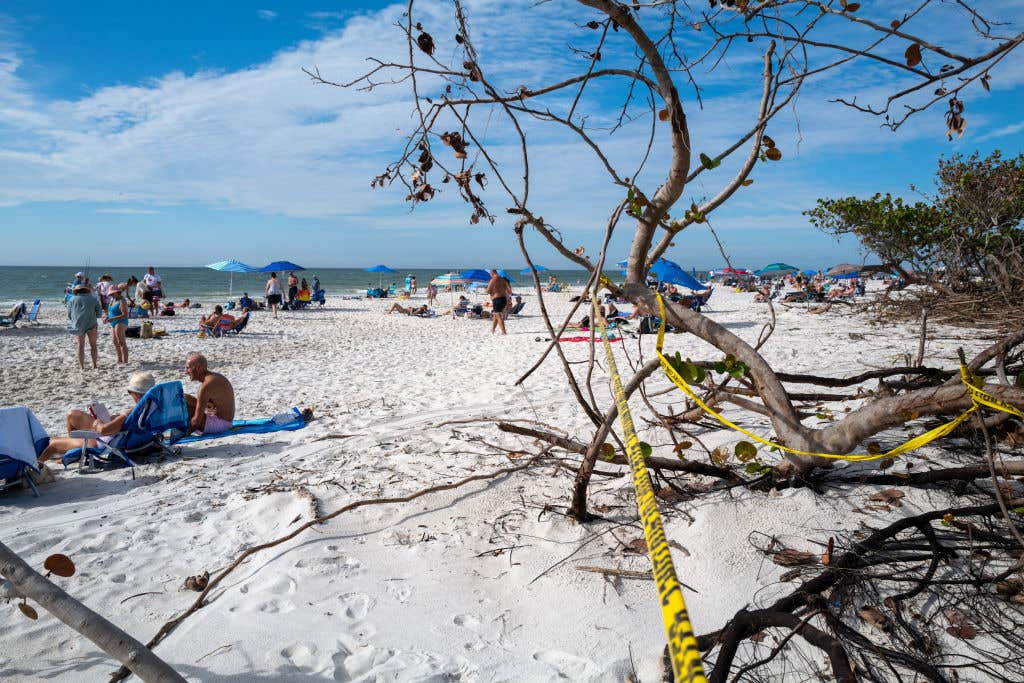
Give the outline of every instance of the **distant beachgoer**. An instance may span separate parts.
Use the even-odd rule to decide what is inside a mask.
[[[497,270],[492,268],[491,273],[491,277],[486,290],[491,297],[492,313],[492,324],[491,333],[493,334],[496,329],[500,328],[502,336],[506,334],[505,323],[503,313],[508,303],[508,298],[511,294],[511,289],[508,280],[498,275]]]
[[[415,295],[417,291],[417,281],[415,275],[411,276],[411,281],[409,289],[410,296]]]
[[[147,271],[142,280],[151,293],[151,296],[159,299],[163,298],[162,281],[161,277],[156,273],[154,267],[150,266]]]
[[[112,329],[112,339],[117,356],[117,363],[128,364],[128,349],[125,335],[128,324],[129,307],[124,295],[127,286],[123,283],[111,290],[111,302],[107,310],[106,322],[110,324]]]
[[[200,317],[200,330],[213,335],[219,335],[223,327],[228,327],[233,324],[237,320],[234,316],[224,313],[222,305],[216,305],[210,315],[205,317]]]
[[[217,434],[230,430],[235,414],[235,396],[233,388],[228,379],[222,375],[209,370],[207,359],[200,353],[190,353],[186,359],[185,370],[189,379],[201,383],[196,396],[189,395],[185,396],[190,418],[190,431],[205,434]]]
[[[103,307],[99,300],[88,287],[81,285],[74,288],[72,297],[67,305],[71,329],[76,336],[78,361],[81,368],[85,370],[85,341],[88,337],[93,368],[98,368],[97,330],[99,318],[103,315]]]
[[[298,290],[298,279],[293,272],[290,272],[287,279],[288,291],[288,303],[293,304],[296,298]]]
[[[277,317],[278,308],[282,301],[283,290],[280,282],[277,277],[276,273],[272,272],[268,281],[267,281],[265,289],[268,307],[269,305],[276,319]]]
[[[98,298],[102,306],[106,306],[109,304],[110,294],[110,290],[116,286],[111,275],[108,273],[103,273],[99,279],[94,289],[94,293]]]
[[[191,302],[189,298],[185,298],[182,303],[181,306],[182,309],[189,309],[191,306]]]
[[[176,316],[176,308],[174,302],[167,302],[163,307],[160,312],[160,316]]]
[[[427,304],[430,306],[435,306],[436,300],[438,294],[438,290],[437,286],[432,283],[429,283],[427,289]]]
[[[99,440],[86,440],[86,446],[94,448],[109,441],[109,437],[116,435],[122,430],[124,422],[131,410],[131,408],[106,422],[102,422],[87,411],[77,410],[70,410],[66,416],[67,437],[51,437],[48,445],[39,458],[40,464],[52,457],[63,454],[82,445],[82,438],[70,438],[70,432],[78,430],[89,430],[100,434]],[[150,372],[135,372],[129,378],[127,389],[134,402],[132,408],[137,404],[149,389],[156,385],[155,377]]]
[[[247,292],[244,292],[242,297],[239,298],[238,303],[238,308],[244,312],[249,311],[256,310],[256,304],[254,300],[250,298]]]
[[[312,282],[312,288],[314,293],[321,290],[321,284],[318,275],[314,275]]]

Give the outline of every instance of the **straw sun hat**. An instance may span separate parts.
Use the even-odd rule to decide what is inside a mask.
[[[149,372],[140,371],[132,374],[129,379],[127,389],[133,393],[144,394],[156,384],[153,374]]]

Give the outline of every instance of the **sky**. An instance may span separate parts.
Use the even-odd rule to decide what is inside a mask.
[[[313,83],[301,69],[316,67],[328,80],[349,81],[369,69],[367,57],[407,61],[403,35],[395,25],[406,5],[384,2],[148,2],[4,0],[0,13],[0,265],[78,264],[194,266],[230,257],[255,263],[284,258],[312,267],[356,267],[383,262],[396,267],[484,264],[523,265],[506,209],[511,203],[490,171],[482,195],[497,221],[469,225],[470,211],[452,186],[433,181],[442,190],[435,200],[412,208],[401,185],[372,189],[369,182],[400,155],[415,115],[408,83],[344,89]],[[793,104],[768,126],[784,157],[755,167],[753,182],[710,216],[733,264],[756,268],[777,260],[812,269],[864,258],[855,243],[822,235],[802,215],[818,198],[891,192],[913,199],[930,185],[939,155],[999,150],[1014,155],[1024,152],[1024,48],[995,67],[989,93],[975,84],[964,93],[969,128],[962,139],[946,140],[942,103],[895,132],[880,127],[878,119],[829,101],[845,95],[876,103],[902,82],[900,76],[874,65],[849,64],[806,83]],[[598,35],[584,24],[600,16],[571,2],[544,3],[467,0],[466,5],[482,68],[503,93],[584,72]],[[589,149],[556,125],[528,119],[522,123],[530,144],[530,205],[574,247],[598,252],[608,215],[622,197]],[[704,88],[700,104],[682,76],[678,80],[695,150],[715,154],[750,127],[760,91],[759,47],[740,45],[697,78]],[[629,110],[636,118],[612,133],[627,85],[604,78],[584,91],[575,111],[616,170],[652,193],[664,177],[670,149],[666,124],[653,123],[654,147],[641,174],[634,176],[653,126],[641,107]],[[522,172],[518,141],[502,111],[480,107],[470,120],[508,183],[520,189]],[[667,256],[687,267],[710,268],[723,263],[711,232],[697,224],[677,237]],[[451,2],[418,0],[416,18],[435,36],[440,61],[451,64],[463,59],[452,37]],[[906,26],[938,42],[975,52],[980,44],[942,16],[925,12]],[[736,170],[737,158],[701,175],[685,189],[683,207],[714,195]],[[1024,25],[1024,2],[1017,0],[979,3],[1013,35]],[[632,52],[621,35],[610,34],[601,67],[629,66]],[[526,238],[534,261],[558,268],[569,264],[538,236]],[[608,254],[615,261],[627,254],[632,226],[622,223],[613,237]],[[894,3],[864,3],[861,14],[885,23]],[[573,90],[547,97],[543,105],[563,114],[572,106]],[[696,53],[709,32],[693,30],[681,42]],[[839,25],[822,35],[858,44],[860,38]],[[423,93],[440,94],[440,83],[422,80]],[[486,170],[474,145],[469,161]],[[653,28],[662,20],[649,14],[640,19]]]

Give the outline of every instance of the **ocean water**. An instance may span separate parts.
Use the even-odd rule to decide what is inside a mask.
[[[0,266],[0,301],[5,307],[20,301],[30,302],[37,298],[47,302],[63,302],[65,286],[73,280],[75,272],[82,271],[95,283],[103,273],[109,273],[116,282],[123,282],[133,275],[140,279],[146,272],[145,267],[84,267],[78,266],[56,267]],[[163,280],[165,300],[179,301],[187,297],[195,301],[226,301],[229,295],[229,281],[232,286],[232,295],[236,298],[246,291],[255,298],[262,298],[268,274],[262,273],[236,273],[231,275],[206,268],[167,267],[156,269]],[[316,274],[328,296],[360,294],[369,286],[376,287],[380,281],[385,287],[394,282],[399,289],[404,287],[405,276],[411,274],[416,277],[419,290],[423,291],[432,278],[460,268],[410,268],[390,274],[367,273],[360,269],[324,268],[296,272],[297,277],[310,279]],[[570,285],[583,284],[587,278],[586,270],[552,270],[540,272],[542,283],[551,273]],[[532,290],[532,278],[528,275],[519,275],[519,268],[508,268],[508,273],[515,275],[517,289]],[[609,278],[621,279],[620,271],[605,271]],[[288,274],[278,273],[283,282]]]

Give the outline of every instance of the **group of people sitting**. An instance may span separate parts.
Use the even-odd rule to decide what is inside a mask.
[[[189,432],[207,435],[224,433],[232,427],[235,414],[235,396],[233,386],[225,376],[210,370],[207,359],[200,353],[188,354],[185,363],[185,373],[191,381],[200,383],[195,395],[186,395],[185,400],[189,418]],[[104,445],[115,435],[123,430],[125,421],[132,409],[157,382],[151,372],[135,372],[129,378],[126,389],[132,400],[132,405],[124,411],[106,420],[99,419],[88,410],[72,409],[66,415],[67,436],[50,438],[49,444],[39,456],[40,463],[63,454],[82,445],[83,439],[70,436],[73,431],[91,431],[98,434],[98,439],[86,439],[86,445],[93,448]]]
[[[841,284],[839,280],[828,281],[825,277],[819,274],[810,278],[798,273],[794,278],[765,283],[757,288],[754,302],[764,302],[777,299],[782,303],[824,302],[850,299],[854,296],[863,296],[866,291],[865,283],[858,278],[848,280],[846,284]],[[783,290],[787,283],[793,285],[796,289],[783,295]]]

